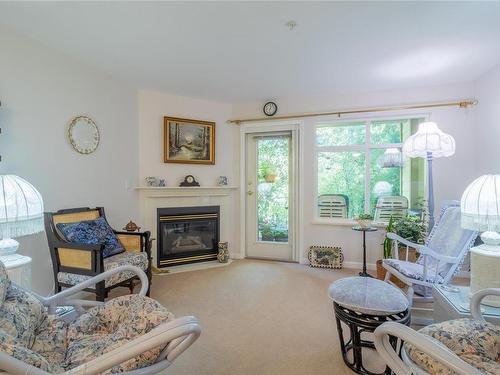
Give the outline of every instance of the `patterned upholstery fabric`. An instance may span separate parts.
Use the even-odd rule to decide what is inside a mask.
[[[148,267],[148,262],[147,253],[143,252],[124,252],[104,259],[104,269],[107,270],[116,268],[120,266],[127,265],[137,266],[143,270],[146,271]],[[58,272],[58,281],[65,284],[75,285],[93,277],[91,276],[63,272]],[[107,287],[115,285],[134,276],[134,274],[128,271],[116,274],[105,280],[105,286]]]
[[[89,220],[73,223],[59,223],[56,225],[67,241],[75,243],[91,244],[92,245],[104,244],[103,257],[106,258],[123,252],[124,249],[119,240],[112,229],[103,217],[101,217],[95,220]]]
[[[10,281],[8,277],[7,271],[3,263],[3,262],[0,261],[0,307],[2,306],[3,302],[5,299],[7,292],[8,289],[10,285]]]
[[[3,304],[0,308],[0,331],[11,336],[20,344],[26,347],[31,348],[35,340],[36,332],[46,317],[46,311],[40,301],[24,290],[12,283],[8,290]]]
[[[451,350],[463,360],[486,374],[500,375],[500,327],[487,322],[469,319],[458,319],[430,325],[421,329],[419,332],[430,336]],[[413,362],[431,374],[448,375],[455,373],[442,364],[426,354],[408,344],[405,344],[406,351]]]
[[[61,373],[83,364],[132,340],[150,331],[159,325],[174,319],[174,315],[154,300],[136,295],[127,295],[110,300],[104,305],[92,308],[72,322],[68,323],[57,317],[48,315],[44,306],[31,294],[11,284],[7,291],[5,300],[0,309],[0,350],[13,357],[50,373]],[[116,373],[148,366],[154,363],[164,347],[158,347],[114,367],[104,373]]]
[[[159,325],[174,319],[174,315],[169,312],[155,300],[137,295],[128,295],[113,299],[103,306],[94,308],[80,317],[68,329],[68,350],[66,358],[67,368],[72,368],[80,365],[94,358],[121,346],[131,340],[148,332]],[[158,347],[112,368],[104,373],[111,373],[127,371],[153,364],[164,347]]]

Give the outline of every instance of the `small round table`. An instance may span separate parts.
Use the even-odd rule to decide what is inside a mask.
[[[362,332],[374,332],[377,327],[388,321],[409,325],[410,317],[409,302],[405,295],[396,287],[377,279],[365,277],[349,277],[338,280],[330,285],[329,296],[333,302],[337,327],[343,359],[345,363],[351,370],[363,375],[379,375],[392,373],[388,367],[380,374],[367,370],[363,363],[363,348],[370,349],[375,349],[372,341],[361,337]],[[344,336],[342,322],[349,327],[350,337],[346,343]],[[391,343],[395,348],[397,342],[394,338]],[[352,360],[348,359],[348,354],[352,350]]]
[[[353,225],[352,230],[359,231],[363,233],[363,268],[362,272],[359,273],[359,276],[368,277],[374,277],[367,273],[366,260],[366,232],[373,232],[379,230],[375,227],[368,227],[354,226]]]

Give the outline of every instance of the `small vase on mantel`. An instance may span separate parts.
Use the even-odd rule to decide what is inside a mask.
[[[228,242],[219,242],[218,245],[218,253],[217,258],[220,263],[227,263],[229,259]]]

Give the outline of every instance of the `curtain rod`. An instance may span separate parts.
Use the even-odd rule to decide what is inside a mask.
[[[466,108],[478,104],[477,99],[467,99],[461,101],[418,104],[412,104],[395,106],[381,107],[376,107],[363,109],[326,112],[319,112],[277,116],[256,118],[240,119],[229,120],[226,122],[238,125],[242,123],[255,122],[270,121],[301,118],[325,116],[337,115],[339,117],[342,115],[360,113],[378,112],[399,110],[418,109],[442,107],[457,106],[460,108]]]

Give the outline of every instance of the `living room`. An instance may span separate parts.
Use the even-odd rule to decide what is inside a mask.
[[[198,374],[348,374],[368,368],[380,373],[388,365],[397,374],[406,372],[385,355],[381,342],[351,367],[345,363],[337,330],[339,311],[331,306],[346,306],[346,295],[330,285],[343,279],[381,272],[403,277],[401,293],[393,284],[374,278],[369,294],[398,292],[393,302],[403,295],[409,315],[400,324],[413,331],[430,328],[430,324],[470,315],[469,292],[500,287],[496,233],[500,228],[497,145],[500,92],[500,3],[494,2],[50,2],[0,2],[0,169],[3,180],[0,223],[3,238],[20,242],[14,254],[25,258],[18,280],[6,264],[8,277],[40,296],[53,296],[108,270],[100,254],[88,270],[76,272],[86,257],[73,257],[62,244],[65,221],[56,216],[75,214],[71,209],[89,207],[109,225],[126,251],[129,232],[147,255],[142,291],[177,317],[189,316],[190,346],[168,366],[157,358],[144,368],[145,373]],[[445,352],[432,359],[459,373],[500,373],[500,314],[493,296],[481,307],[492,335],[494,354],[478,355],[484,366]],[[414,279],[387,259],[398,242],[385,234],[391,231],[400,236],[408,225],[417,235],[402,239],[417,244],[407,260],[436,272],[436,277],[421,275]],[[19,201],[6,199],[16,191],[24,202],[32,186],[41,207],[37,224],[17,228]],[[106,304],[132,293],[127,287],[112,288],[102,280],[102,288],[89,283],[77,297]],[[84,373],[85,361],[71,365],[66,352],[62,366],[42,368],[43,373]],[[441,254],[439,259],[452,265],[446,271],[423,263],[427,249]],[[188,220],[203,221],[203,232],[185,234]],[[1,356],[0,369],[19,374],[34,368],[13,367]],[[9,185],[9,176],[17,176],[28,185]],[[435,224],[434,239],[441,243],[434,249],[429,233]],[[103,373],[108,368],[89,367],[87,373]],[[469,248],[493,247],[487,255]],[[423,138],[434,140],[419,154]],[[452,302],[465,289],[467,301]],[[129,281],[136,296],[141,283]],[[438,374],[438,366],[421,370]],[[138,353],[114,362],[113,367]]]

